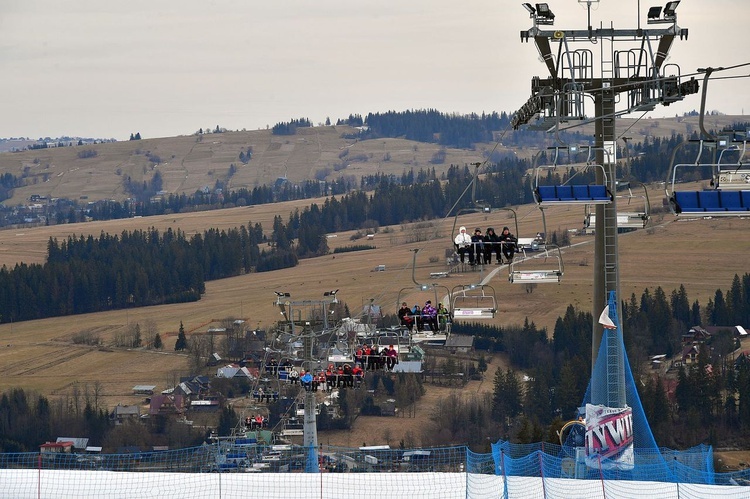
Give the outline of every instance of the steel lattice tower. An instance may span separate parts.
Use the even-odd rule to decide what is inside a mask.
[[[653,110],[658,104],[668,105],[698,91],[698,82],[694,79],[681,81],[678,67],[664,64],[674,39],[687,39],[688,30],[678,27],[675,10],[679,1],[668,2],[663,11],[661,7],[652,7],[647,14],[647,28],[625,29],[601,26],[595,29],[591,25],[591,5],[599,0],[580,1],[588,10],[588,29],[568,30],[552,29],[555,17],[547,3],[523,4],[533,22],[533,27],[520,33],[522,43],[533,40],[550,74],[546,77],[533,77],[531,83],[532,95],[512,119],[514,129],[535,119],[534,127],[557,131],[561,123],[595,121],[595,161],[604,168],[597,170],[597,184],[606,184],[613,194],[616,190],[616,117],[629,112]],[[615,196],[611,203],[596,205],[594,280],[593,295],[592,372],[596,363],[604,330],[597,320],[611,292],[615,293],[616,307],[612,314],[618,321],[618,330],[622,332],[618,263],[617,201]],[[592,379],[591,403],[617,407],[625,407],[625,385],[622,366],[608,363],[623,363],[623,353],[607,351],[608,372],[618,373],[616,383],[611,379]],[[593,99],[594,119],[587,119],[585,112]],[[677,75],[667,74],[675,70]]]

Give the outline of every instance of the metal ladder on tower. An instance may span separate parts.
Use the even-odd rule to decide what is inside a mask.
[[[616,292],[612,291],[608,293],[608,302],[610,313],[610,318],[619,327],[616,329],[608,329],[604,332],[606,339],[606,382],[607,406],[621,408],[626,407],[627,403],[625,380],[625,372],[623,343],[619,337],[621,333],[619,319],[617,312],[617,297]]]
[[[615,196],[610,204],[602,206],[604,217],[604,278],[611,315],[619,329],[606,331],[606,384],[607,402],[610,407],[626,407],[626,392],[624,378],[624,353],[617,335],[621,334],[618,313],[617,300],[619,296],[618,256],[617,202]],[[600,45],[602,87],[603,109],[615,109],[615,93],[607,90],[606,81],[611,82],[615,76],[614,51],[614,40],[602,37]],[[612,193],[616,191],[615,156],[616,147],[613,139],[610,153],[606,153],[607,147],[606,142],[604,155],[608,186]],[[615,115],[602,117],[602,134],[604,138],[616,138]]]

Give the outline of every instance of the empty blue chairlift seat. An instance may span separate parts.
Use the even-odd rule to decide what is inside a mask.
[[[568,201],[569,202],[575,201],[576,199],[572,186],[568,185],[559,185],[555,187],[557,199],[562,202]]]
[[[730,191],[720,190],[720,201],[722,206],[728,211],[746,212],[750,210],[750,191],[738,191],[734,190]]]
[[[544,186],[539,186],[536,193],[538,202],[553,201],[558,201],[558,199],[555,190],[555,186],[546,185]]]
[[[597,204],[608,203],[612,201],[612,195],[604,185],[596,184],[581,184],[577,185],[537,186],[536,193],[537,202],[541,204],[550,203],[562,203]]]
[[[670,199],[674,212],[678,215],[682,213],[692,214],[715,215],[732,215],[738,213],[744,213],[750,211],[750,191],[735,191],[708,190],[704,191],[690,191],[674,192],[672,199]]]
[[[713,191],[701,191],[698,193],[699,203],[700,208],[704,211],[709,212],[714,212],[727,211],[721,207],[719,196],[719,191]]]

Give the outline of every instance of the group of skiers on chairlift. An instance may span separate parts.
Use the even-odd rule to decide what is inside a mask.
[[[496,263],[499,265],[503,263],[503,257],[508,264],[512,263],[514,255],[517,251],[517,237],[511,233],[508,227],[503,227],[502,232],[498,235],[492,227],[488,228],[483,235],[481,228],[476,228],[473,235],[468,234],[465,226],[461,226],[458,233],[455,237],[454,241],[455,249],[462,264],[468,258],[469,265],[486,264],[491,264],[493,252],[496,257]]]

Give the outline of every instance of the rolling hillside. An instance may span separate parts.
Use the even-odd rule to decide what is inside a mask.
[[[486,152],[507,149],[494,143],[476,145],[475,150],[446,149],[443,163],[432,164],[433,156],[442,149],[440,145],[388,138],[360,141],[348,137],[356,134],[356,129],[345,126],[299,128],[295,136],[274,136],[270,130],[232,132],[55,148],[0,153],[0,174],[9,173],[26,179],[27,185],[15,189],[14,196],[4,203],[10,205],[25,203],[31,195],[92,201],[107,199],[123,200],[129,196],[123,189],[123,179],[128,178],[137,183],[150,179],[157,168],[162,175],[164,192],[190,194],[205,187],[212,188],[219,180],[231,189],[248,188],[274,183],[281,176],[297,183],[309,179],[332,180],[344,175],[357,179],[380,172],[401,175],[404,171],[434,168],[439,175],[452,164],[461,165],[484,160]],[[642,119],[622,118],[617,121],[618,133],[631,137],[634,143],[648,137],[670,137],[674,132],[688,135],[699,131],[698,118],[694,116],[668,119]],[[704,124],[709,130],[749,121],[747,116],[707,116]],[[525,148],[512,151],[520,157],[531,157],[536,149]],[[571,129],[592,136],[593,124]],[[252,159],[245,165],[240,160],[240,154],[252,150]],[[554,137],[550,135],[546,138],[551,144]],[[232,163],[237,170],[230,174]],[[502,131],[497,137],[512,131]]]
[[[254,327],[268,327],[278,319],[278,310],[272,305],[275,291],[289,291],[294,299],[318,299],[326,290],[339,289],[339,296],[355,315],[370,298],[393,314],[399,299],[421,304],[429,297],[414,290],[414,282],[430,282],[430,272],[445,271],[445,251],[451,248],[452,217],[432,222],[382,228],[371,243],[376,249],[328,255],[301,261],[299,267],[266,273],[250,274],[207,283],[206,293],[199,302],[159,306],[0,325],[0,391],[19,386],[54,397],[70,395],[73,387],[101,382],[106,405],[138,401],[130,392],[135,384],[155,384],[160,391],[188,372],[187,356],[172,350],[181,321],[189,335],[203,333],[213,324],[228,318],[243,318]],[[253,159],[232,177],[231,186],[253,186],[284,175],[293,180],[308,179],[337,162],[344,147],[363,159],[329,175],[359,175],[385,171],[398,174],[405,170],[426,167],[438,146],[393,139],[358,142],[341,138],[340,127],[307,129],[295,136],[280,138],[265,132],[236,132],[204,136],[128,142],[93,146],[99,152],[95,158],[78,159],[75,147],[0,154],[0,171],[22,172],[26,165],[37,183],[17,190],[12,202],[21,202],[32,193],[53,196],[85,196],[89,199],[123,197],[121,179],[124,174],[136,176],[149,169],[144,151],[160,156],[167,191],[190,192],[217,179],[241,151],[253,146]],[[667,294],[684,283],[691,301],[699,300],[704,306],[718,288],[726,291],[734,275],[746,273],[750,241],[747,219],[677,221],[670,215],[656,213],[650,228],[619,237],[621,286],[624,299],[660,285]],[[304,200],[295,202],[102,222],[0,230],[0,264],[43,263],[48,238],[150,228],[180,228],[188,234],[260,221],[268,230],[275,214],[286,218],[291,211],[322,200]],[[594,261],[593,236],[573,236],[571,248],[564,248],[565,275],[561,284],[539,285],[530,292],[525,286],[508,284],[506,267],[494,267],[489,281],[494,288],[500,309],[495,324],[520,324],[527,318],[550,331],[570,303],[584,310],[590,310]],[[112,339],[130,323],[153,321],[166,343],[161,352],[111,348]],[[560,232],[582,228],[584,208],[568,207],[547,211],[547,230]],[[507,211],[462,216],[456,223],[468,227],[515,226]],[[516,206],[520,237],[529,237],[544,229],[536,206]],[[449,151],[446,162],[435,169],[480,160],[484,145],[475,151]],[[446,289],[488,278],[488,274],[471,273],[438,280]],[[104,348],[73,344],[73,337],[83,331],[101,336]],[[353,244],[348,231],[327,239],[330,249]],[[650,191],[652,206],[661,207],[662,187],[654,185]],[[376,265],[386,265],[386,272],[371,272]],[[412,260],[416,249],[416,267],[412,275]],[[52,173],[45,182],[44,171]]]

